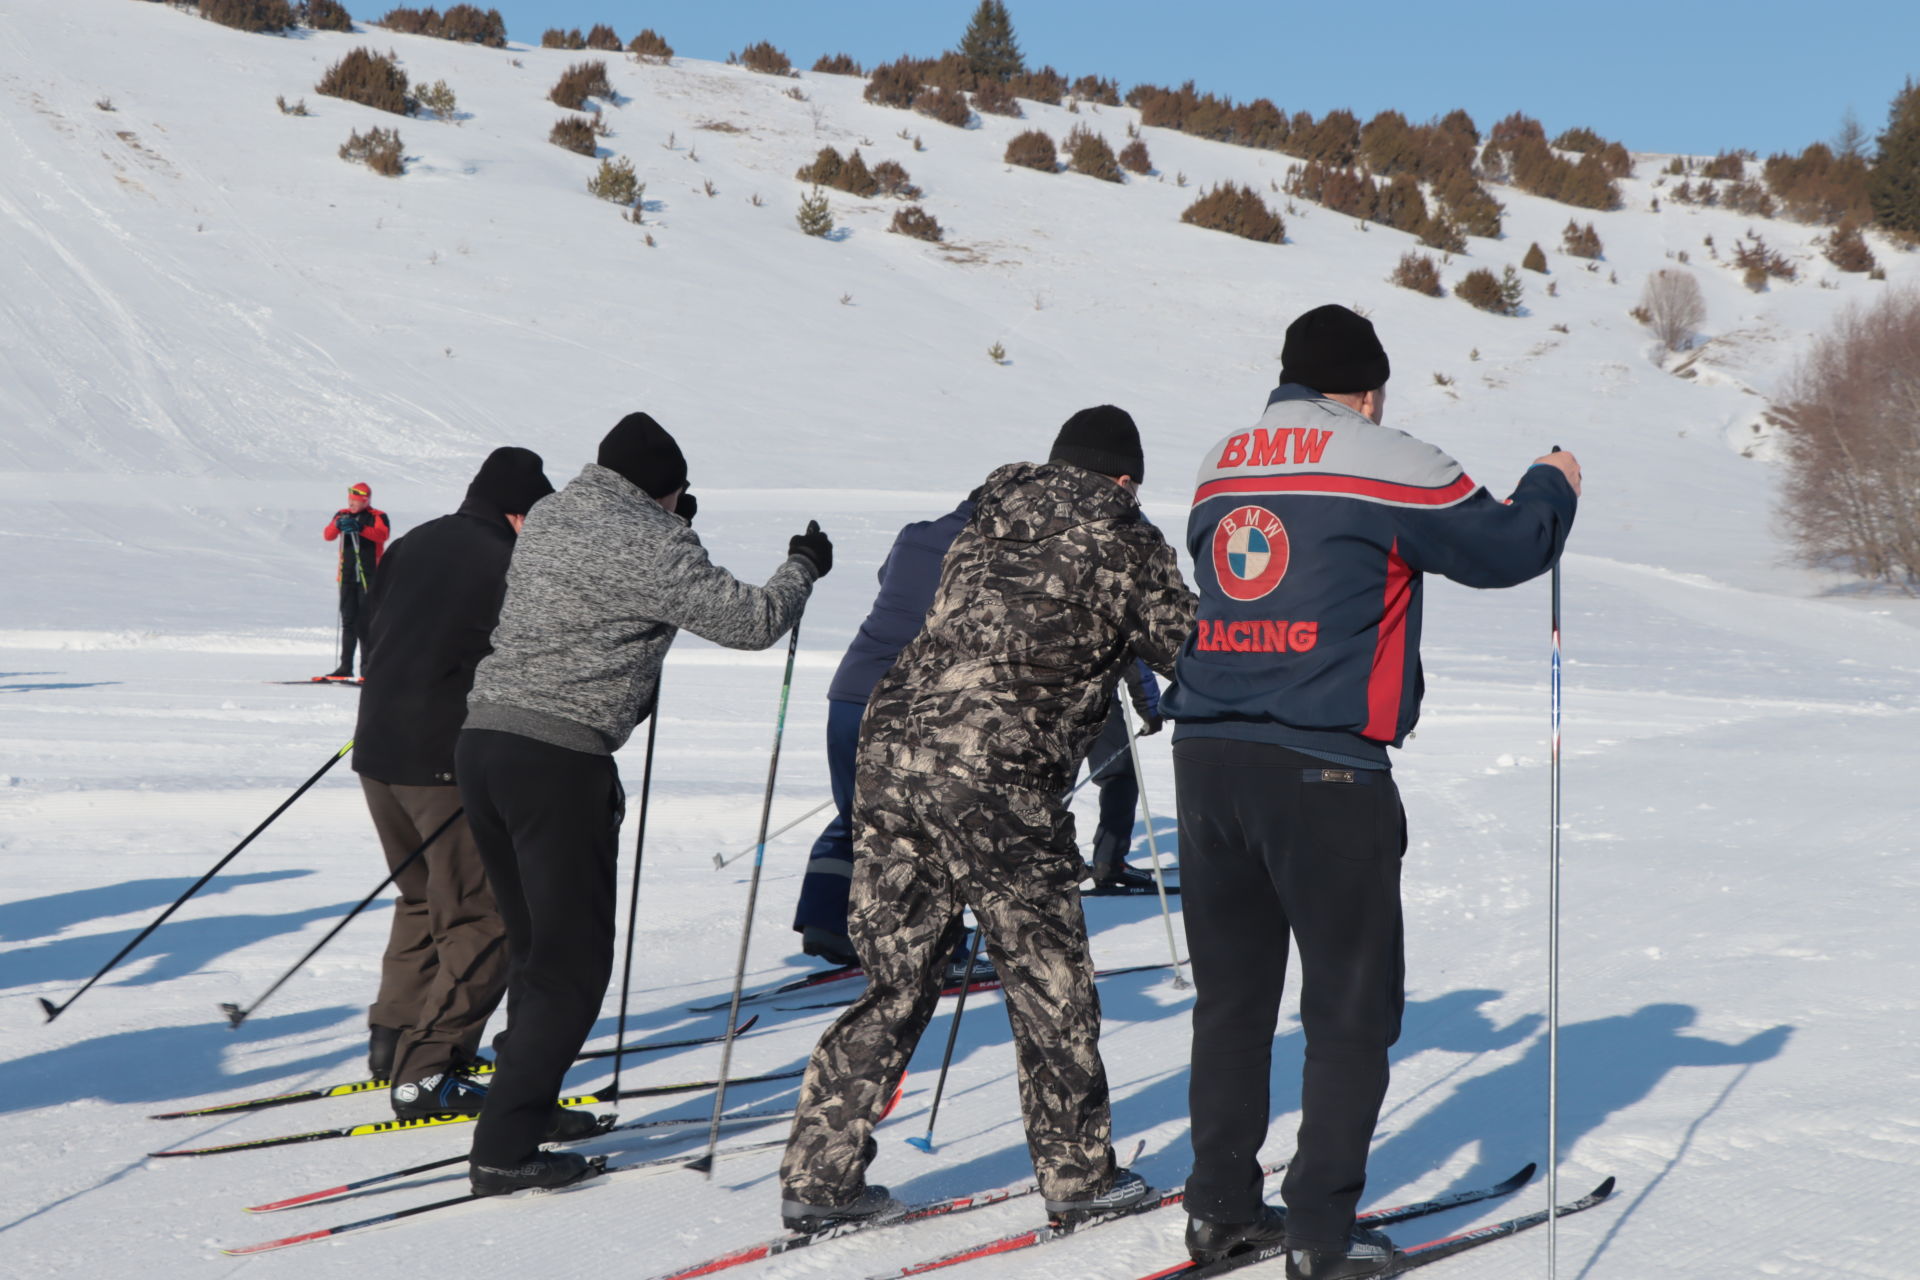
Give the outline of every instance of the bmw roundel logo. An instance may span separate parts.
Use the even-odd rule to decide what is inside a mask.
[[[1290,555],[1289,540],[1281,520],[1263,506],[1251,505],[1236,509],[1220,521],[1212,538],[1212,559],[1220,589],[1230,599],[1243,602],[1259,599],[1276,589],[1286,574]]]

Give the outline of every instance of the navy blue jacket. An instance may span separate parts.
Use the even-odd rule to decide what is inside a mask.
[[[866,704],[877,681],[891,668],[902,649],[920,633],[937,590],[946,553],[975,510],[971,496],[951,512],[935,520],[905,525],[877,574],[881,590],[838,669],[829,690],[828,699]]]
[[[1200,600],[1198,619],[1162,704],[1179,737],[1238,737],[1384,766],[1387,744],[1398,746],[1417,723],[1423,687],[1419,652],[1423,574],[1432,572],[1479,589],[1517,585],[1549,569],[1559,555],[1575,515],[1576,497],[1562,472],[1545,464],[1530,468],[1509,500],[1495,499],[1438,448],[1380,425],[1304,387],[1285,384],[1274,392],[1258,426],[1229,435],[1211,448],[1203,463],[1187,530]]]

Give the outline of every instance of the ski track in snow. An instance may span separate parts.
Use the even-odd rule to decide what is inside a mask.
[[[1135,112],[1041,107],[963,131],[862,103],[858,79],[776,80],[706,63],[640,68],[615,57],[606,154],[630,154],[648,185],[644,231],[580,190],[592,163],[549,146],[546,86],[578,53],[481,49],[380,32],[267,40],[125,0],[0,1],[0,540],[9,610],[0,635],[0,1136],[25,1174],[0,1183],[0,1276],[409,1276],[472,1268],[650,1276],[773,1233],[777,1150],[722,1163],[712,1183],[678,1172],[615,1179],[559,1198],[479,1205],[258,1260],[216,1250],[427,1200],[454,1181],[254,1220],[238,1206],[463,1150],[458,1129],[171,1162],[144,1153],[378,1118],[379,1096],[162,1124],[147,1113],[355,1078],[388,908],[380,902],[236,1033],[216,1005],[255,997],[380,875],[357,784],[343,763],[119,970],[49,1026],[33,997],[64,998],[353,733],[353,689],[273,685],[332,665],[332,552],[316,535],[346,482],[368,478],[399,532],[452,507],[487,448],[525,442],[565,481],[620,412],[648,407],[686,443],[714,556],[748,578],[771,571],[790,533],[819,517],[838,549],[804,623],[773,824],[825,800],[824,692],[898,525],[942,513],[996,463],[1036,454],[1072,409],[1109,399],[1137,415],[1148,445],[1147,512],[1176,534],[1200,449],[1258,415],[1288,318],[1320,300],[1367,306],[1394,356],[1392,423],[1444,445],[1498,494],[1551,442],[1579,453],[1590,484],[1566,562],[1563,1190],[1619,1175],[1615,1199],[1562,1228],[1562,1274],[1910,1278],[1920,1245],[1920,960],[1912,770],[1920,614],[1913,602],[1784,565],[1761,410],[1809,332],[1882,286],[1829,271],[1807,226],[1756,224],[1802,265],[1804,282],[1750,295],[1701,243],[1732,244],[1750,221],[1718,209],[1645,211],[1662,158],[1642,157],[1622,211],[1594,215],[1608,252],[1597,273],[1556,251],[1569,209],[1503,189],[1508,234],[1447,269],[1502,265],[1539,240],[1560,296],[1529,275],[1527,316],[1502,320],[1381,283],[1410,239],[1303,205],[1276,249],[1179,225],[1196,190],[1229,177],[1266,190],[1294,160],[1146,129],[1159,177],[1113,185],[1004,167],[1012,132],[1087,123],[1117,140]],[[1410,999],[1364,1203],[1383,1204],[1479,1183],[1543,1156],[1547,586],[1492,593],[1428,584],[1426,716],[1396,767],[1413,833],[1406,868]],[[724,999],[750,863],[711,867],[754,839],[782,653],[737,655],[683,637],[665,672],[629,1039],[716,1032],[686,1005]],[[899,1141],[923,1131],[949,1013],[930,1026],[872,1176],[915,1200],[1027,1178],[1008,1031],[997,994],[971,997],[931,1157]],[[1152,972],[1102,983],[1117,1138],[1158,1186],[1185,1178],[1187,994]],[[397,49],[413,79],[454,84],[464,122],[401,121],[411,171],[390,182],[336,160],[345,132],[391,119],[311,92],[319,71],[354,43]],[[883,233],[892,204],[832,195],[845,240],[809,242],[792,229],[793,171],[824,144],[906,164],[952,241],[937,248]],[[740,1270],[740,1276],[865,1276],[1037,1221],[1031,1200],[815,1248]],[[1177,1211],[973,1267],[993,1277],[1132,1277],[1182,1256]],[[1628,310],[1642,276],[1686,248],[1708,299],[1708,340],[1683,381],[1664,371]],[[809,971],[787,923],[814,823],[769,845],[748,981],[767,985]],[[1155,903],[1096,898],[1086,908],[1102,966],[1165,960]],[[738,1072],[798,1067],[833,1014],[762,1007]],[[1302,1049],[1291,991],[1276,1043],[1270,1159],[1291,1148]],[[1409,1243],[1541,1204],[1541,1186],[1398,1230]],[[634,1085],[710,1076],[717,1047],[629,1059]],[[1539,1276],[1540,1233],[1475,1254],[1480,1280]],[[1161,849],[1178,860],[1166,739],[1144,750]],[[703,1128],[605,1141],[622,1156],[696,1151]],[[622,1117],[705,1115],[696,1094],[629,1103]],[[790,1103],[792,1088],[745,1086],[741,1105]],[[1912,257],[1882,252],[1895,286],[1920,278]],[[618,756],[631,796],[642,768],[639,741]],[[273,95],[307,98],[312,118],[281,117]]]

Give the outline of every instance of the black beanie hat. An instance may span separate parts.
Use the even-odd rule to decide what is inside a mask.
[[[671,435],[646,413],[631,413],[622,419],[601,441],[597,458],[599,465],[612,469],[656,499],[662,498],[687,484],[687,464],[679,447]]]
[[[1062,426],[1052,446],[1049,461],[1063,462],[1115,478],[1128,475],[1138,482],[1143,480],[1144,465],[1143,450],[1136,424],[1128,413],[1112,405],[1103,405],[1078,411]]]
[[[1323,394],[1355,394],[1383,388],[1390,375],[1390,363],[1370,321],[1342,305],[1327,304],[1304,313],[1288,326],[1282,353],[1281,382],[1304,385]]]
[[[525,515],[538,500],[554,492],[554,488],[543,472],[543,459],[534,451],[519,447],[502,447],[495,450],[486,458],[467,490],[467,498],[483,500],[497,508],[502,514]]]

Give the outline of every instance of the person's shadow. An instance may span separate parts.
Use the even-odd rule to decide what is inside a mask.
[[[1562,1154],[1613,1114],[1645,1099],[1672,1068],[1750,1064],[1776,1057],[1795,1028],[1782,1024],[1733,1044],[1682,1033],[1697,1019],[1697,1010],[1685,1004],[1650,1004],[1633,1013],[1564,1026],[1560,1033],[1559,1137]],[[1430,1110],[1383,1141],[1369,1156],[1370,1196],[1410,1182],[1472,1148],[1477,1161],[1456,1179],[1452,1189],[1465,1189],[1497,1181],[1530,1161],[1540,1161],[1545,1145],[1548,1043],[1541,1035],[1519,1060],[1466,1081]]]
[[[86,921],[157,909],[174,901],[195,882],[186,878],[149,878],[123,881],[0,904],[0,942],[21,941],[54,935]],[[197,895],[197,901],[244,886],[312,875],[313,871],[303,869],[279,869],[230,875],[215,879]]]

